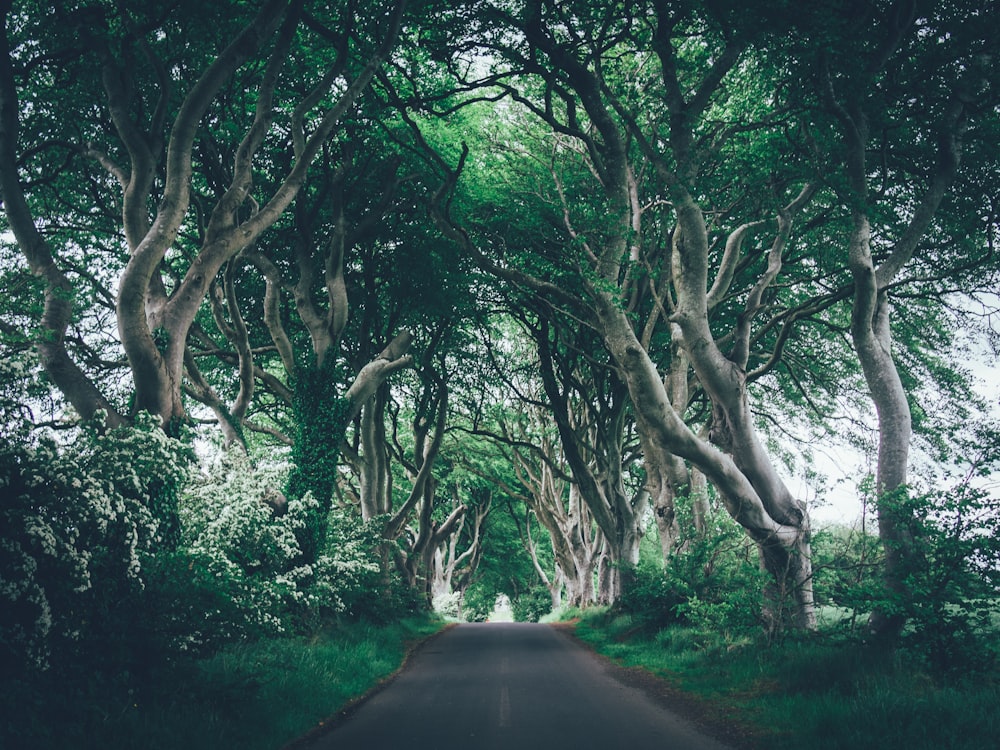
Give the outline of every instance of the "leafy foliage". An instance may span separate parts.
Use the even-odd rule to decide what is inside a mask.
[[[302,366],[297,374],[294,401],[296,435],[292,452],[293,469],[288,479],[287,490],[292,499],[305,504],[303,522],[297,532],[301,551],[307,560],[315,558],[324,543],[324,523],[329,510],[336,480],[340,445],[347,427],[348,401],[342,397],[343,384],[339,381],[337,370],[331,357],[323,366]]]
[[[903,613],[911,625],[903,635],[903,645],[926,660],[934,671],[987,669],[998,655],[993,645],[996,634],[994,619],[1000,597],[1000,519],[997,512],[997,500],[982,489],[964,483],[951,489],[916,492],[901,490],[882,500],[883,512],[905,513],[912,525],[920,554],[904,574],[905,594],[886,588],[879,590],[880,602],[886,611]]]
[[[549,591],[544,585],[536,585],[520,595],[511,602],[514,619],[518,622],[537,622],[552,610],[552,599]]]
[[[161,563],[169,566],[170,554],[161,559],[155,555],[176,549],[179,529],[176,508],[178,493],[190,468],[190,454],[181,443],[165,435],[154,418],[140,418],[135,426],[105,431],[100,423],[85,425],[76,440],[64,447],[48,437],[9,446],[0,453],[0,476],[4,489],[0,517],[0,595],[4,600],[0,622],[3,663],[16,669],[45,668],[71,660],[102,661],[113,654],[115,663],[142,661],[168,645],[170,625],[157,618],[170,615],[155,607],[156,593],[149,584]],[[148,605],[152,610],[140,617]]]
[[[815,585],[814,591],[818,605],[842,608],[853,614],[844,624],[853,630],[870,609],[872,593],[878,585],[878,571],[882,561],[882,548],[878,537],[865,528],[868,522],[862,521],[859,528],[844,526],[831,526],[818,530],[813,537]]]
[[[167,436],[154,418],[142,418],[137,426],[108,431],[88,424],[74,442],[62,447],[48,438],[7,448],[0,456],[3,484],[0,591],[4,600],[0,622],[3,663],[20,671],[93,661],[110,670],[153,660],[175,658],[185,652],[206,653],[237,637],[311,629],[333,617],[377,614],[383,606],[379,591],[382,578],[373,550],[379,542],[377,522],[365,524],[349,513],[324,514],[323,546],[312,560],[304,561],[297,537],[320,512],[310,492],[289,502],[287,512],[279,515],[262,500],[284,477],[278,469],[254,471],[245,457],[226,453],[206,475],[185,484],[191,468],[191,453],[181,442]]]
[[[702,535],[692,534],[681,543],[681,550],[663,564],[646,559],[637,566],[635,585],[625,593],[614,610],[631,616],[639,628],[653,632],[670,624],[687,624],[711,636],[714,642],[722,633],[727,640],[738,639],[759,629],[760,595],[763,579],[753,546],[729,517],[715,512],[710,528]],[[682,521],[686,519],[687,503],[679,503]]]
[[[1000,594],[1000,529],[996,498],[981,488],[964,481],[951,488],[920,492],[907,487],[885,495],[879,500],[879,513],[893,513],[905,521],[919,551],[902,574],[903,587],[889,586],[880,573],[886,550],[894,541],[883,540],[868,531],[837,527],[821,530],[815,537],[817,601],[831,606],[848,615],[837,622],[860,640],[868,639],[867,618],[874,609],[903,616],[908,624],[899,642],[908,655],[936,673],[946,672],[967,673],[990,669],[998,655],[993,645],[997,624],[995,620]],[[869,507],[875,504],[871,479],[862,483]]]

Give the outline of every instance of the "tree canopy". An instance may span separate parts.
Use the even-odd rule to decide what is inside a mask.
[[[871,480],[855,489],[876,513],[883,585],[869,628],[893,644],[918,612],[941,539],[979,539],[972,527],[950,538],[940,524],[960,513],[941,495],[946,476],[988,476],[997,468],[997,428],[966,364],[976,346],[996,357],[997,261],[998,10],[981,3],[866,0],[812,4],[557,0],[396,0],[131,3],[6,1],[0,39],[0,157],[3,390],[0,403],[19,500],[5,507],[18,560],[49,555],[48,574],[73,581],[48,593],[27,562],[3,595],[19,604],[9,642],[38,661],[48,635],[27,635],[85,576],[87,545],[109,550],[98,571],[139,597],[140,567],[168,582],[186,565],[224,580],[240,629],[219,622],[216,632],[166,636],[162,643],[203,642],[255,628],[291,628],[356,609],[374,615],[455,594],[487,608],[497,596],[579,604],[631,602],[652,575],[675,586],[663,607],[697,613],[675,597],[724,596],[706,582],[719,549],[755,550],[765,574],[759,581],[737,560],[725,575],[761,587],[755,619],[770,634],[813,627],[825,590],[803,478],[818,477],[815,445],[851,445],[871,462]],[[80,463],[82,490],[66,472],[79,455],[144,465],[132,452],[141,435],[163,480],[152,488]],[[62,451],[51,485],[66,488],[65,508],[25,470]],[[127,554],[106,537],[105,505],[134,542]],[[955,495],[979,513],[984,498],[969,479]],[[66,518],[49,550],[30,530]],[[255,605],[275,616],[247,622]]]

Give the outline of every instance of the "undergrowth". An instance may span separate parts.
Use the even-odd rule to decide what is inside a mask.
[[[637,626],[633,617],[604,609],[563,613],[566,619],[578,620],[575,634],[600,652],[625,665],[643,667],[711,703],[717,711],[744,726],[748,746],[771,749],[794,748],[871,750],[976,749],[994,746],[1000,729],[1000,681],[990,659],[944,673],[930,671],[918,655],[877,649],[829,630],[768,645],[753,639],[734,641],[721,634],[677,624],[653,632]]]
[[[288,637],[233,644],[208,659],[181,662],[136,680],[136,675],[121,675],[117,680],[83,675],[54,684],[40,680],[32,683],[0,682],[0,746],[7,748],[143,748],[147,750],[217,750],[224,747],[245,750],[275,750],[313,728],[358,695],[362,695],[401,665],[408,644],[426,637],[441,629],[441,621],[417,617],[393,624],[351,623],[309,638]]]

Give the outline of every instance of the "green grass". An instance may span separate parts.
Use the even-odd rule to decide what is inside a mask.
[[[931,675],[906,655],[893,655],[826,633],[792,639],[767,647],[747,637],[740,640],[678,626],[651,633],[635,627],[631,617],[600,611],[584,614],[576,627],[577,635],[600,652],[627,666],[642,666],[714,706],[714,713],[725,715],[746,727],[753,746],[769,749],[791,748],[872,750],[977,749],[994,746],[1000,731],[1000,681],[995,671],[979,671],[945,677]]]
[[[58,699],[53,699],[50,686],[36,689],[35,710],[6,718],[9,747],[142,748],[149,750],[217,750],[224,747],[245,750],[276,750],[313,728],[399,668],[410,645],[442,629],[443,622],[418,617],[391,625],[351,624],[312,638],[289,638],[237,644],[208,659],[157,672],[142,690],[125,690],[81,680],[61,690]],[[0,746],[5,746],[4,732],[0,730]]]

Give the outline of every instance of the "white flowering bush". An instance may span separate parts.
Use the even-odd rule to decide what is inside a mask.
[[[189,485],[179,505],[184,544],[196,566],[217,579],[233,605],[234,627],[249,632],[279,633],[313,626],[329,616],[350,613],[359,597],[365,596],[376,585],[379,567],[370,554],[374,535],[361,524],[341,515],[331,515],[326,543],[314,561],[308,561],[302,553],[300,539],[320,505],[310,494],[289,500],[286,513],[278,513],[264,500],[285,482],[281,468],[254,468],[248,458],[232,451],[219,457],[201,478]]]
[[[104,661],[125,658],[121,652],[149,651],[147,641],[153,631],[140,607],[145,586],[144,569],[151,556],[177,539],[176,496],[186,474],[189,456],[178,441],[168,438],[150,418],[143,418],[133,427],[105,431],[100,424],[89,425],[70,445],[60,446],[51,438],[12,440],[0,452],[0,661],[14,668],[48,668],[53,661],[86,657]]]
[[[377,518],[365,523],[357,514],[335,509],[329,516],[325,543],[313,566],[314,575],[305,591],[305,602],[308,606],[307,613],[313,616],[333,613],[372,619],[385,619],[389,612],[397,613],[398,599],[387,596],[401,589],[402,584],[383,571],[377,560],[377,551],[383,543],[381,536],[384,520]]]
[[[139,674],[183,654],[204,654],[235,638],[308,630],[339,616],[373,616],[392,607],[375,551],[381,543],[378,522],[365,523],[349,512],[327,513],[322,545],[313,557],[302,553],[302,538],[314,539],[321,506],[310,494],[289,500],[282,513],[264,501],[287,482],[287,467],[254,467],[243,454],[228,453],[196,472],[192,452],[181,442],[167,436],[152,417],[145,416],[128,428],[108,430],[100,422],[82,428],[73,441],[61,445],[51,438],[39,438],[30,429],[7,432],[21,436],[0,447],[0,672],[9,667],[22,674],[68,665],[76,669]]]

